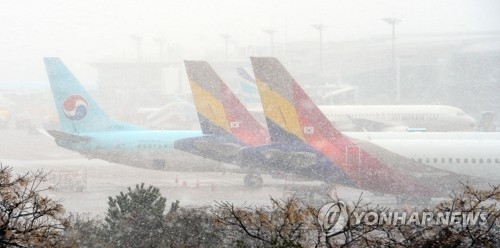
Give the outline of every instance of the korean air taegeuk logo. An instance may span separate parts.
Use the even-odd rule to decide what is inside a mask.
[[[80,120],[84,118],[87,114],[88,110],[88,104],[87,102],[82,96],[78,95],[71,95],[64,100],[63,105],[63,109],[64,113],[68,119],[73,120]]]

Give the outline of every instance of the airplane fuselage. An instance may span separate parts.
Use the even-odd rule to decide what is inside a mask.
[[[333,125],[341,131],[361,131],[365,129],[369,131],[407,131],[408,128],[421,128],[427,131],[437,132],[446,131],[473,131],[476,125],[475,119],[468,115],[458,108],[442,105],[324,105],[318,107]]]
[[[455,107],[443,105],[320,105],[318,107],[328,120],[339,130],[344,132],[369,131],[377,132],[382,131],[392,131],[405,132],[414,129],[418,129],[431,132],[474,131],[476,124],[475,119],[465,113],[460,109]],[[256,117],[262,120],[263,113],[262,109],[256,108],[251,111]]]
[[[175,131],[153,130],[135,130],[133,131],[88,132],[78,134],[79,139],[71,138],[56,138],[56,141],[59,146],[78,152],[89,158],[97,158],[112,162],[157,169],[161,169],[165,168],[165,164],[173,166],[172,163],[181,156],[187,156],[181,152],[174,149],[174,142],[179,139],[202,136],[201,132],[197,131]]]
[[[500,133],[486,132],[409,132],[346,132],[344,134],[352,138],[369,141],[392,152],[421,163],[429,165],[440,169],[468,175],[475,176],[497,180],[500,180]]]

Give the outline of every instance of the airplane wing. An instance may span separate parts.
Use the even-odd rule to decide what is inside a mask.
[[[360,118],[349,117],[349,118],[357,130],[378,131],[388,131],[405,130],[408,128],[407,126],[395,125],[392,123],[388,123],[376,121]]]
[[[47,134],[48,133],[53,137],[54,137],[56,141],[58,140],[62,140],[80,142],[86,142],[90,141],[91,138],[87,136],[78,135],[64,132],[53,130],[47,130]]]
[[[50,139],[55,139],[55,137],[47,132],[48,131],[42,128],[37,128],[36,130],[41,134],[45,136],[52,138]]]
[[[228,163],[232,163],[236,158],[242,145],[234,137],[227,135],[206,135],[204,136],[179,139],[174,142],[174,148],[183,151],[203,157],[222,162]]]
[[[467,175],[461,175],[437,169],[398,155],[375,145],[363,145],[358,142],[347,137],[335,128],[278,60],[274,58],[263,58],[251,57],[255,75],[272,140],[276,142],[290,143],[295,142],[306,144],[326,158],[324,171],[319,171],[318,176],[327,174],[326,169],[330,169],[330,173],[338,173],[338,178],[346,182],[352,182],[356,188],[383,193],[387,193],[406,198],[414,198],[427,199],[446,195],[461,182],[475,182],[482,181]],[[330,180],[330,182],[339,182],[339,180]]]
[[[314,153],[303,151],[288,152],[277,149],[269,149],[264,151],[263,158],[266,158],[268,163],[273,163],[285,164],[289,168],[301,168],[299,167],[309,168],[310,166],[315,164],[318,156]]]
[[[237,154],[242,146],[238,144],[234,143],[220,143],[210,142],[206,140],[198,140],[194,142],[194,146],[200,150],[201,151],[206,152],[206,154],[208,154],[212,153],[212,155],[217,156],[231,157],[237,155]]]

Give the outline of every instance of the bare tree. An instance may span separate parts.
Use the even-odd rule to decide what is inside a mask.
[[[271,207],[236,207],[231,203],[226,202],[218,203],[217,208],[214,212],[216,222],[231,227],[235,227],[240,230],[249,237],[259,241],[263,246],[276,247],[291,247],[314,246],[319,228],[314,217],[317,210],[300,202],[297,198],[292,197],[282,201],[271,198]],[[236,240],[236,242],[245,243],[245,240]]]
[[[427,247],[498,247],[500,244],[500,228],[499,224],[500,216],[500,185],[495,186],[491,185],[485,189],[478,189],[468,184],[464,184],[461,192],[456,192],[451,195],[449,200],[440,203],[432,209],[425,209],[418,211],[432,213],[432,217],[428,223],[419,222],[403,225],[385,225],[377,226],[377,231],[383,234],[383,238],[378,237],[378,244],[385,246],[402,247],[412,246]],[[447,219],[443,220],[439,213],[458,214],[453,224],[451,219]],[[371,240],[375,239],[374,235],[371,235]],[[481,221],[476,221],[480,218],[485,218]],[[426,218],[420,215],[419,218]]]
[[[40,170],[33,173],[29,172],[21,175],[13,175],[12,168],[0,165],[0,246],[21,247],[32,247],[36,246],[55,247],[65,247],[65,231],[68,226],[68,222],[64,216],[64,209],[60,202],[52,200],[46,196],[42,195],[41,191],[48,190],[40,185],[47,180],[47,174]]]
[[[272,207],[237,207],[230,203],[219,203],[214,210],[215,222],[235,228],[241,232],[247,239],[233,238],[234,243],[245,246],[248,239],[252,240],[254,245],[269,247],[380,247],[498,247],[500,243],[500,229],[499,225],[500,215],[500,186],[492,186],[486,189],[477,189],[465,183],[462,192],[451,195],[449,200],[442,202],[430,209],[401,210],[377,206],[373,207],[371,203],[363,203],[361,195],[357,201],[346,205],[347,210],[346,225],[340,230],[334,233],[325,232],[317,221],[319,213],[317,209],[299,201],[293,197],[283,201],[276,200],[271,198]],[[444,222],[440,213],[457,214],[457,219],[453,222],[451,218]],[[400,223],[396,218],[378,218],[382,216],[390,216],[396,212],[401,213]],[[478,222],[478,217],[483,219]]]

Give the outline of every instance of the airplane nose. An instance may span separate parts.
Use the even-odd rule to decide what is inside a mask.
[[[469,116],[465,117],[467,118],[467,121],[470,128],[473,129],[476,127],[477,123],[477,120],[476,122],[475,118]]]

